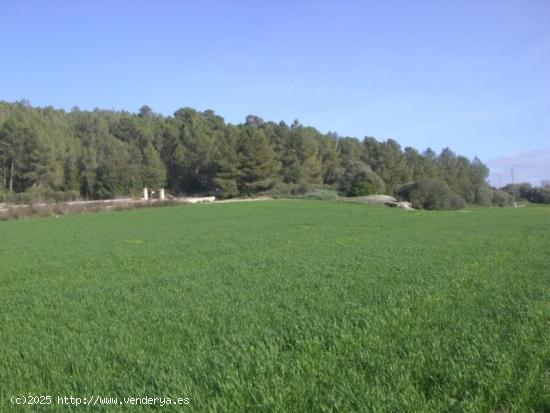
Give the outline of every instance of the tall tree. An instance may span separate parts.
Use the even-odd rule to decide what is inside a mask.
[[[364,154],[363,158],[381,178],[385,183],[388,189],[394,190],[400,185],[408,181],[412,178],[412,174],[410,170],[407,166],[406,160],[400,146],[395,140],[391,139],[381,143],[372,138],[365,138],[364,143]]]
[[[152,144],[148,143],[144,149],[142,155],[143,162],[141,171],[143,186],[150,188],[158,188],[165,187],[166,181],[166,169],[161,159],[159,154]]]
[[[318,184],[322,183],[322,168],[319,149],[318,137],[321,135],[313,128],[307,128],[300,125],[298,121],[294,121],[284,145],[282,163],[283,167],[282,171],[284,181],[288,183],[295,183],[304,182]]]
[[[242,126],[238,146],[239,162],[238,166],[239,172],[239,180],[238,184],[239,190],[243,193],[251,193],[271,188],[276,183],[276,175],[280,168],[280,163],[276,160],[274,152],[263,132],[255,126]]]
[[[219,191],[220,195],[227,197],[237,196],[239,193],[238,181],[239,177],[239,162],[238,147],[239,131],[237,127],[232,126],[228,126],[225,131],[223,138],[218,141],[218,145],[216,149],[216,157],[215,161],[217,168],[216,176],[213,180],[214,184]]]
[[[213,188],[213,179],[215,176],[216,166],[214,162],[216,147],[216,141],[220,138],[223,133],[219,128],[212,127],[216,120],[213,117],[212,113],[206,113],[202,114],[190,108],[179,109],[175,114],[175,117],[181,120],[180,137],[180,141],[185,149],[186,155],[183,161],[183,167],[185,175],[185,189],[188,191],[205,191]]]

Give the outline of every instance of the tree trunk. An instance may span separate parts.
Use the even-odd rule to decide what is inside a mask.
[[[9,192],[13,192],[13,184],[14,166],[14,158],[12,158],[11,161],[10,175],[9,186]]]

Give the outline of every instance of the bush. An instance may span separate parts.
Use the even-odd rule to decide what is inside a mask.
[[[528,183],[522,183],[520,184],[509,184],[500,189],[506,192],[517,199],[521,199],[526,200],[533,203],[539,203],[550,204],[550,187],[545,185],[538,187],[534,187]]]
[[[0,211],[0,221],[4,221],[10,219],[20,219],[34,217],[59,216],[64,215],[84,213],[93,213],[103,211],[121,211],[140,208],[160,207],[176,205],[181,205],[180,203],[170,200],[150,202],[146,201],[134,201],[119,203],[90,202],[73,204],[64,203],[46,204],[41,204],[12,206],[6,211]]]
[[[385,186],[382,180],[378,175],[373,172],[371,172],[355,183],[350,189],[349,196],[365,196],[384,193]]]
[[[341,191],[347,196],[355,197],[360,196],[364,196],[384,193],[385,189],[384,181],[367,165],[360,163],[356,163],[349,167],[342,177],[340,184]]]
[[[80,193],[77,191],[57,191],[47,188],[32,188],[27,191],[19,193],[0,193],[0,202],[3,202],[11,204],[26,204],[31,205],[39,203],[64,202],[74,201],[80,199]]]
[[[452,193],[451,193],[449,197],[449,201],[448,206],[443,205],[441,209],[458,210],[462,209],[466,207],[466,203],[464,199],[460,196],[458,194]],[[435,208],[433,209],[437,209],[439,208]]]
[[[321,189],[316,191],[306,192],[303,196],[303,198],[308,199],[312,199],[328,201],[334,200],[338,199],[338,195],[337,191],[329,189]]]
[[[239,191],[237,183],[235,179],[214,178],[214,184],[216,185],[216,189],[214,192],[215,196],[223,199],[226,198],[231,198],[239,195]]]
[[[475,194],[473,202],[477,205],[484,206],[490,206],[492,203],[493,191],[489,185],[485,184],[478,186],[475,190]]]
[[[550,204],[550,188],[544,187],[534,187],[528,192],[526,197],[530,202],[537,203]]]
[[[315,199],[332,200],[337,198],[339,193],[330,186],[315,184],[310,184],[303,182],[290,184],[278,182],[270,190],[257,194],[260,195],[267,195],[276,198],[302,198]]]
[[[464,208],[466,204],[463,198],[453,192],[445,182],[432,179],[423,179],[404,185],[398,189],[395,194],[400,200],[404,200],[410,202],[414,208],[432,210],[456,210]]]
[[[503,207],[511,205],[513,202],[513,197],[508,193],[504,191],[497,190],[493,190],[492,197],[492,204],[496,206]]]

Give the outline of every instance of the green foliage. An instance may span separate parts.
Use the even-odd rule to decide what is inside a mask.
[[[342,169],[338,149],[338,137],[329,135],[319,137],[319,153],[322,169],[323,183],[330,185],[338,183],[343,173],[343,167]]]
[[[223,134],[222,130],[214,126],[219,119],[211,112],[201,113],[189,108],[183,108],[174,113],[175,118],[181,121],[180,132],[180,140],[181,144],[185,149],[185,156],[182,160],[183,178],[183,190],[188,192],[207,191],[212,185],[212,181],[215,175],[216,142]]]
[[[453,192],[445,182],[431,179],[422,179],[403,186],[396,191],[396,196],[411,203],[413,207],[417,209],[438,210],[453,210],[465,208],[465,202],[460,196]]]
[[[362,196],[374,194],[383,194],[385,189],[384,181],[367,165],[360,161],[356,161],[348,165],[342,177],[340,187],[342,192],[348,196]]]
[[[78,200],[81,194],[77,191],[57,191],[44,187],[35,187],[28,190],[28,191],[16,193],[4,192],[0,191],[0,203],[19,204],[25,204],[29,205],[50,202],[66,202]]]
[[[81,197],[89,199],[108,198],[139,193],[142,187],[165,187],[172,194],[212,194],[226,198],[257,193],[272,189],[277,182],[304,187],[320,185],[336,186],[346,195],[357,196],[378,193],[391,193],[400,186],[412,180],[437,179],[444,181],[454,192],[470,204],[489,205],[493,194],[486,182],[488,170],[478,159],[470,160],[445,148],[439,155],[429,149],[421,153],[409,146],[403,150],[395,140],[379,141],[368,136],[363,141],[330,133],[324,134],[312,127],[305,126],[296,120],[289,126],[283,122],[271,122],[254,115],[248,115],[243,125],[231,125],[211,110],[200,112],[191,108],[180,108],[171,116],[161,116],[144,104],[137,114],[105,110],[83,111],[75,109],[68,113],[50,108],[33,108],[27,102],[11,103],[0,102],[0,185],[5,191],[19,193],[34,188],[48,188],[54,191],[79,191]],[[545,191],[533,190],[528,198],[542,203],[548,198]]]
[[[166,169],[160,158],[159,154],[150,142],[143,151],[142,173],[141,173],[143,186],[149,188],[157,188],[164,187],[166,183]]]
[[[550,411],[548,387],[550,349],[549,207],[532,205],[522,209],[475,208],[467,213],[407,211],[345,203],[289,200],[187,206],[0,222],[0,412],[33,411],[9,404],[11,395],[77,395],[190,397],[190,405],[181,411],[214,412],[276,411],[289,412],[544,412]],[[37,411],[150,412],[150,406],[112,406],[80,407],[41,406]],[[166,406],[157,411],[179,411]]]
[[[365,138],[363,145],[363,158],[366,163],[371,166],[373,170],[382,180],[387,186],[390,192],[402,183],[410,181],[412,177],[411,171],[407,166],[406,159],[399,144],[395,140],[390,139],[385,142],[379,142],[372,138]]]
[[[320,190],[309,191],[305,193],[304,192],[303,198],[306,199],[312,199],[326,201],[333,201],[338,199],[338,192],[332,189],[318,189]]]
[[[293,198],[308,199],[331,200],[336,200],[338,197],[338,193],[332,186],[313,184],[308,184],[304,182],[294,184],[290,184],[278,181],[271,189],[261,194],[266,195],[276,198]]]
[[[285,134],[285,138],[282,143],[280,159],[282,163],[281,174],[284,182],[292,184],[303,182],[314,184],[321,184],[323,181],[323,169],[319,149],[319,142],[321,134],[313,128],[302,126],[297,120],[293,124]]]
[[[238,168],[239,172],[238,185],[241,193],[251,193],[268,190],[273,187],[276,181],[276,174],[280,168],[280,163],[276,160],[274,152],[263,132],[256,127],[247,125],[241,128],[241,134],[239,138],[239,152]]]
[[[519,200],[523,200],[535,203],[550,204],[550,185],[546,184],[539,187],[534,187],[528,183],[522,183],[520,184],[509,184],[502,188],[502,190],[510,194],[514,199]]]
[[[550,188],[546,187],[535,187],[530,190],[526,197],[527,200],[531,202],[536,203],[550,204]]]
[[[362,146],[357,140],[349,138],[340,139],[339,148],[341,155],[341,170],[339,182],[340,191],[347,196],[359,196],[385,192],[385,182],[374,172],[367,162],[373,161],[373,150],[369,152],[371,157],[367,157],[363,156],[366,145]],[[368,138],[364,141],[372,143]]]
[[[513,197],[508,193],[504,191],[497,190],[493,190],[492,195],[492,201],[493,205],[501,207],[509,206],[512,205],[513,201]]]
[[[493,195],[493,190],[489,185],[484,182],[480,182],[479,185],[475,186],[473,191],[474,195],[473,201],[468,202],[481,206],[491,206],[494,193]]]
[[[213,180],[217,196],[224,198],[234,197],[239,195],[238,178],[239,180],[239,156],[237,147],[240,131],[235,127],[228,127],[223,137],[218,143],[216,163],[217,167],[217,171],[216,176]]]

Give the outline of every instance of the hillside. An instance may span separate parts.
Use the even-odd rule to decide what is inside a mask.
[[[422,152],[410,147],[403,148],[393,139],[381,142],[369,136],[361,140],[332,133],[324,134],[297,121],[290,125],[263,120],[255,116],[248,116],[242,125],[227,124],[222,117],[209,110],[201,112],[188,108],[179,109],[171,116],[160,116],[144,105],[138,113],[105,110],[83,111],[76,108],[68,112],[51,108],[34,108],[24,102],[0,104],[0,200],[29,202],[35,199],[71,200],[80,198],[101,199],[140,194],[143,187],[165,187],[172,194],[212,194],[222,198],[263,192],[302,193],[313,188],[328,187],[350,197],[380,193],[392,194],[403,184],[424,179],[438,180],[454,194],[468,204],[489,205],[494,195],[486,180],[488,169],[477,159],[470,160],[447,149],[437,154],[429,148]]]

